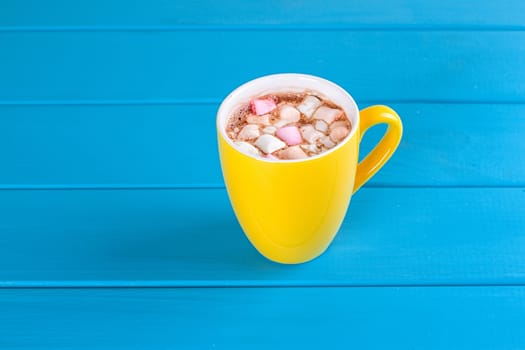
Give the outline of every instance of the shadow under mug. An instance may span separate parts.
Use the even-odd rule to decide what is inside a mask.
[[[302,74],[276,74],[262,77],[248,82],[231,92],[220,105],[217,115],[217,128],[220,160],[227,191],[235,214],[245,234],[256,249],[267,258],[279,263],[294,264],[309,261],[321,255],[330,244],[341,226],[353,194],[385,164],[395,151],[402,137],[402,123],[396,112],[387,106],[377,105],[359,111],[354,99],[341,87],[320,77]],[[352,126],[350,134],[333,148],[316,156],[299,160],[270,160],[241,153],[226,133],[226,126],[229,117],[238,107],[253,98],[271,93],[311,91],[343,108]],[[358,163],[359,143],[365,132],[371,127],[384,122],[388,127],[382,139],[364,159]]]

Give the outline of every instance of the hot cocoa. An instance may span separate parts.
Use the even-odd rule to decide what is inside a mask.
[[[270,159],[292,160],[303,159],[318,155],[331,149],[346,138],[351,130],[352,126],[343,109],[332,102],[313,92],[306,91],[302,93],[284,93],[270,94],[254,98],[242,105],[229,117],[226,129],[227,134],[241,152],[254,156]]]

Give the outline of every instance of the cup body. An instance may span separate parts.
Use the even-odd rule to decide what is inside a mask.
[[[308,261],[322,254],[330,244],[338,231],[346,214],[353,190],[359,150],[359,111],[353,99],[344,89],[329,81],[318,77],[301,74],[278,74],[255,79],[237,88],[222,102],[217,115],[217,126],[220,160],[227,191],[234,211],[243,230],[250,241],[259,252],[271,260],[282,263],[300,263]],[[313,91],[343,108],[352,125],[352,130],[348,136],[331,150],[310,158],[299,160],[272,160],[255,157],[240,152],[226,134],[227,121],[232,112],[252,98],[270,93]]]

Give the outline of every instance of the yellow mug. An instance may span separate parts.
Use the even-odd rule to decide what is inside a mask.
[[[290,264],[302,263],[316,258],[326,250],[338,231],[346,214],[352,194],[356,191],[386,163],[396,149],[402,137],[402,123],[396,112],[387,106],[377,105],[359,111],[354,100],[344,89],[329,81],[315,76],[300,74],[276,74],[262,77],[248,82],[231,92],[220,105],[217,115],[218,144],[222,171],[230,201],[241,227],[252,244],[262,255],[275,262]],[[254,97],[271,93],[312,91],[342,107],[351,123],[352,129],[349,135],[335,147],[314,157],[298,160],[271,160],[248,155],[240,151],[226,133],[227,121],[233,111]],[[364,133],[371,127],[384,122],[389,126],[382,139],[364,159],[358,163],[359,143]]]

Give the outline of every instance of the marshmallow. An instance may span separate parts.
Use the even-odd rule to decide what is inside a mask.
[[[274,100],[270,98],[267,98],[263,99],[255,99],[250,102],[251,111],[255,114],[258,115],[263,115],[268,113],[274,110],[277,106]]]
[[[339,126],[330,131],[330,137],[334,142],[338,142],[344,139],[349,133],[349,131],[346,127],[342,126]]]
[[[246,121],[250,124],[259,124],[264,125],[266,126],[271,125],[270,120],[270,115],[266,114],[260,116],[254,115],[249,115],[246,119]]]
[[[281,120],[284,120],[290,122],[288,123],[298,122],[300,119],[300,112],[294,107],[290,105],[283,105],[280,107],[279,116]]]
[[[279,152],[279,156],[284,159],[303,159],[308,157],[306,153],[302,150],[300,146],[294,146],[287,148]]]
[[[342,126],[345,127],[348,125],[348,122],[342,121],[339,121],[335,122],[331,124],[330,125],[330,130],[333,130],[334,128]]]
[[[260,154],[259,150],[249,143],[240,141],[241,142],[235,142],[235,144],[241,152],[245,153],[249,155],[255,156],[259,156]]]
[[[319,152],[319,148],[318,148],[317,144],[314,143],[314,144],[301,145],[301,148],[304,148],[302,149],[311,153],[317,153]]]
[[[276,127],[272,126],[269,126],[265,127],[262,131],[264,132],[262,133],[274,135],[277,129]]]
[[[330,124],[336,119],[343,113],[342,110],[338,109],[331,108],[324,106],[322,106],[317,109],[313,115],[314,120],[315,119],[323,120],[328,124]]]
[[[316,130],[323,132],[323,133],[327,131],[328,130],[328,126],[327,123],[322,120],[317,120],[314,125]]]
[[[301,143],[302,139],[301,134],[299,130],[296,126],[286,126],[288,127],[283,127],[277,130],[276,132],[276,136],[280,138],[282,140],[289,146],[293,146]]]
[[[329,149],[335,146],[336,144],[331,140],[329,136],[325,136],[319,139],[320,143],[325,147]]]
[[[314,96],[310,95],[309,94],[297,107],[297,109],[308,118],[312,118],[311,117],[314,112],[321,104],[321,100]]]
[[[291,123],[290,121],[281,119],[272,125],[276,127],[276,128],[280,128]]]
[[[250,140],[255,139],[260,136],[260,133],[258,125],[248,124],[242,129],[238,135],[238,139],[243,140]]]
[[[267,154],[272,153],[276,151],[285,147],[287,147],[285,143],[274,136],[267,134],[263,134],[263,135],[259,137],[255,143],[255,147],[256,146],[265,153]]]
[[[228,136],[233,140],[236,147],[242,153],[271,161],[281,159],[290,160],[303,159],[314,156],[333,148],[350,134],[351,126],[348,120],[344,118],[344,110],[330,103],[326,104],[318,97],[314,95],[284,95],[282,97],[269,95],[252,99],[249,104],[245,104],[240,110],[233,115],[227,129]],[[299,96],[304,96],[301,102]],[[278,99],[282,101],[277,105]]]
[[[314,129],[315,128],[311,125],[310,124],[302,126],[300,130],[303,138],[305,140],[309,143],[314,143],[320,138],[324,136],[326,136],[322,133]]]
[[[279,160],[279,158],[274,156],[271,154],[267,154],[263,156],[263,158],[271,160]]]

